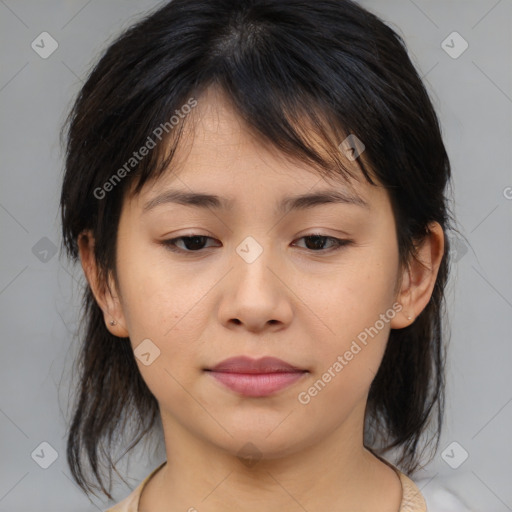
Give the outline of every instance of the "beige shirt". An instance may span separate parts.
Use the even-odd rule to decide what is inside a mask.
[[[426,503],[420,491],[413,481],[394,466],[388,463],[397,473],[400,479],[402,486],[402,499],[399,512],[427,512]],[[138,507],[141,494],[144,487],[150,479],[166,462],[164,462],[154,470],[123,500],[107,510],[105,512],[139,512]]]

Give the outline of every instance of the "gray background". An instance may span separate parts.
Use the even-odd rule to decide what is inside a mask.
[[[60,246],[58,202],[63,163],[58,134],[71,103],[101,49],[148,8],[158,6],[156,1],[115,0],[37,1],[0,0],[1,67],[0,82],[1,140],[0,222],[2,238],[0,249],[0,312],[1,316],[0,399],[0,512],[59,511],[95,512],[110,505],[94,498],[92,504],[71,481],[65,458],[65,436],[69,414],[67,401],[71,365],[77,345],[76,331],[80,306],[81,268],[73,268],[55,249]],[[361,4],[378,14],[405,38],[411,57],[424,79],[439,115],[454,174],[454,211],[466,240],[453,237],[456,261],[449,284],[447,302],[452,332],[448,365],[448,397],[445,428],[439,452],[432,463],[415,477],[434,510],[452,510],[438,504],[444,486],[460,496],[476,511],[512,511],[512,442],[512,379],[511,375],[512,277],[511,265],[512,231],[511,115],[512,111],[511,41],[512,1],[508,0],[453,1],[439,0],[364,0]],[[163,459],[163,452],[149,455],[141,448],[126,466],[133,487]],[[44,60],[30,45],[45,30],[59,43],[56,51]],[[455,59],[440,44],[455,30],[470,44],[467,50]],[[52,454],[41,442],[47,442],[57,451],[57,459],[46,469],[40,467]],[[449,51],[456,52],[462,48],[459,40],[448,40]],[[131,490],[121,485],[115,494],[119,500]],[[465,450],[469,456],[461,465]]]

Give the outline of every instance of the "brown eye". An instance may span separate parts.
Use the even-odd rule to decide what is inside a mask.
[[[310,250],[314,252],[325,252],[338,249],[339,248],[350,244],[354,241],[346,239],[339,239],[334,237],[326,236],[319,234],[311,234],[303,237],[298,240],[307,240],[306,245],[306,249]],[[333,245],[329,248],[326,249],[325,246],[326,241],[330,241]]]
[[[194,235],[190,236],[184,236],[162,241],[162,244],[168,249],[174,252],[199,252],[204,249],[205,242],[209,239],[213,240],[213,238],[207,236],[199,235]],[[183,241],[185,248],[178,247],[176,241]]]

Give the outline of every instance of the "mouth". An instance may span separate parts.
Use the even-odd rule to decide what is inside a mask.
[[[279,359],[271,357],[266,357],[256,360],[243,356],[228,359],[211,368],[205,368],[206,372],[226,387],[239,394],[250,397],[262,397],[271,395],[289,386],[303,377],[308,371]]]

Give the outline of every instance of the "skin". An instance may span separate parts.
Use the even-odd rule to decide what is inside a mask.
[[[87,232],[78,240],[83,268],[104,315],[106,326],[115,336],[129,336],[134,349],[148,337],[161,353],[148,367],[136,359],[143,378],[159,403],[168,462],[147,484],[141,496],[139,511],[162,512],[172,510],[208,512],[233,511],[398,511],[401,500],[401,484],[395,472],[363,447],[364,412],[370,385],[381,361],[391,328],[400,329],[410,324],[429,302],[443,252],[443,231],[437,223],[430,224],[431,233],[419,247],[418,258],[400,269],[394,219],[388,193],[363,181],[324,181],[312,167],[285,158],[261,143],[245,127],[221,93],[210,88],[199,100],[188,134],[176,155],[175,168],[144,187],[140,194],[125,199],[118,229],[117,280],[109,278],[110,289],[97,279],[93,237]],[[224,387],[202,370],[234,355],[275,356],[309,371],[299,381],[267,398],[243,397]],[[307,405],[298,402],[298,394],[309,389],[365,329],[372,325],[398,302],[403,307]],[[352,204],[327,204],[276,216],[274,206],[284,196],[316,191],[321,188],[356,192],[370,204],[368,209]],[[144,212],[145,203],[170,188],[206,192],[234,199],[231,212],[166,203]],[[171,252],[161,241],[193,234],[212,237],[195,246],[176,242],[188,254]],[[249,265],[235,250],[247,236],[253,237],[264,251]],[[303,237],[314,233],[354,241],[336,250],[328,238],[315,245]],[[258,462],[246,465],[237,455],[248,441],[256,447]]]

